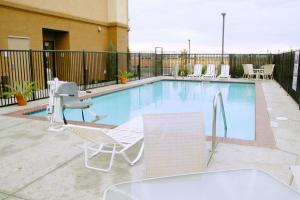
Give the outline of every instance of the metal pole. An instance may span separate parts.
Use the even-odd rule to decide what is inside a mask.
[[[190,58],[190,39],[188,39],[188,60],[189,58],[188,66],[188,70],[190,67],[190,63],[191,65]]]
[[[190,53],[190,39],[188,39],[188,43],[189,55]]]
[[[222,17],[223,15],[223,19],[222,34],[222,64],[224,64],[224,37],[225,23],[225,17],[226,13],[221,13]]]

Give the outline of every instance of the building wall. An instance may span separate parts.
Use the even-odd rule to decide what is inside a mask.
[[[24,6],[27,6],[36,8],[65,14],[79,17],[87,19],[105,22],[107,22],[108,10],[108,1],[110,0],[4,0],[4,2],[12,3]]]
[[[53,0],[49,1],[39,0],[0,0],[0,49],[4,49],[8,48],[8,36],[30,37],[30,44],[32,49],[43,49],[43,33],[42,29],[49,29],[68,32],[68,41],[64,40],[58,45],[59,49],[72,50],[106,51],[110,40],[113,42],[115,48],[119,51],[126,52],[128,47],[128,0],[117,0],[121,5],[117,4],[115,0],[89,0],[89,4],[81,0]],[[110,10],[110,21],[107,17]],[[122,10],[126,7],[126,11]]]

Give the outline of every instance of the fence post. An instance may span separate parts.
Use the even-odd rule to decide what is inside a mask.
[[[118,52],[114,52],[116,57],[115,60],[116,58],[116,76],[115,74],[116,78],[115,76],[116,80],[116,84],[119,84],[119,80],[118,75],[119,72],[118,67]]]
[[[86,65],[86,53],[83,49],[82,54],[83,69],[83,90],[86,90],[87,88],[87,79],[86,68],[87,70]]]
[[[141,55],[139,51],[138,58],[138,77],[140,81],[141,78]]]
[[[161,54],[161,69],[160,69],[160,74],[162,76],[164,75],[164,54],[163,53]],[[191,60],[190,60],[190,64],[191,64]],[[191,59],[191,58],[190,58]]]
[[[30,75],[31,82],[34,82],[34,75],[33,62],[32,53],[32,49],[30,49],[29,52],[29,61]],[[32,94],[32,99],[34,100],[36,99],[35,90]],[[47,85],[44,87],[47,88]]]

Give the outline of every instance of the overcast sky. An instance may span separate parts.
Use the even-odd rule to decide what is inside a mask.
[[[255,52],[260,52],[264,53],[268,51],[277,52],[279,50],[300,49],[300,0],[129,0],[129,23],[130,27],[129,38],[129,46],[131,51],[153,51],[156,46],[164,47],[164,51],[179,51],[183,49],[188,49],[188,39],[191,39],[191,52],[206,52],[221,53],[222,24],[222,18],[221,13],[226,11],[225,32],[225,53],[236,52],[246,53]]]

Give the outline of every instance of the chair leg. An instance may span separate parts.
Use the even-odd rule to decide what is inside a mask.
[[[83,122],[85,122],[84,113],[82,108],[81,110],[82,118]]]
[[[64,114],[65,110],[63,107],[62,111],[63,119],[64,124],[67,125],[67,121],[65,117],[65,112]]]
[[[89,146],[84,146],[84,160],[85,166],[89,169],[91,169],[103,172],[107,172],[111,170],[113,163],[116,152],[116,146],[114,143],[111,151],[106,151],[102,150],[102,148],[95,151],[95,150],[94,148],[90,148]],[[100,153],[110,153],[111,155],[108,167],[106,168],[101,168],[93,166],[90,165],[89,162],[90,157],[94,157],[96,155]],[[89,151],[94,151],[92,154],[93,155],[89,155]],[[102,146],[103,148],[103,145]]]
[[[138,162],[142,155],[144,148],[144,141],[141,145],[140,149],[136,157],[132,160],[127,156],[126,152],[122,152],[122,155],[127,162],[131,165],[133,165],[137,162]]]

